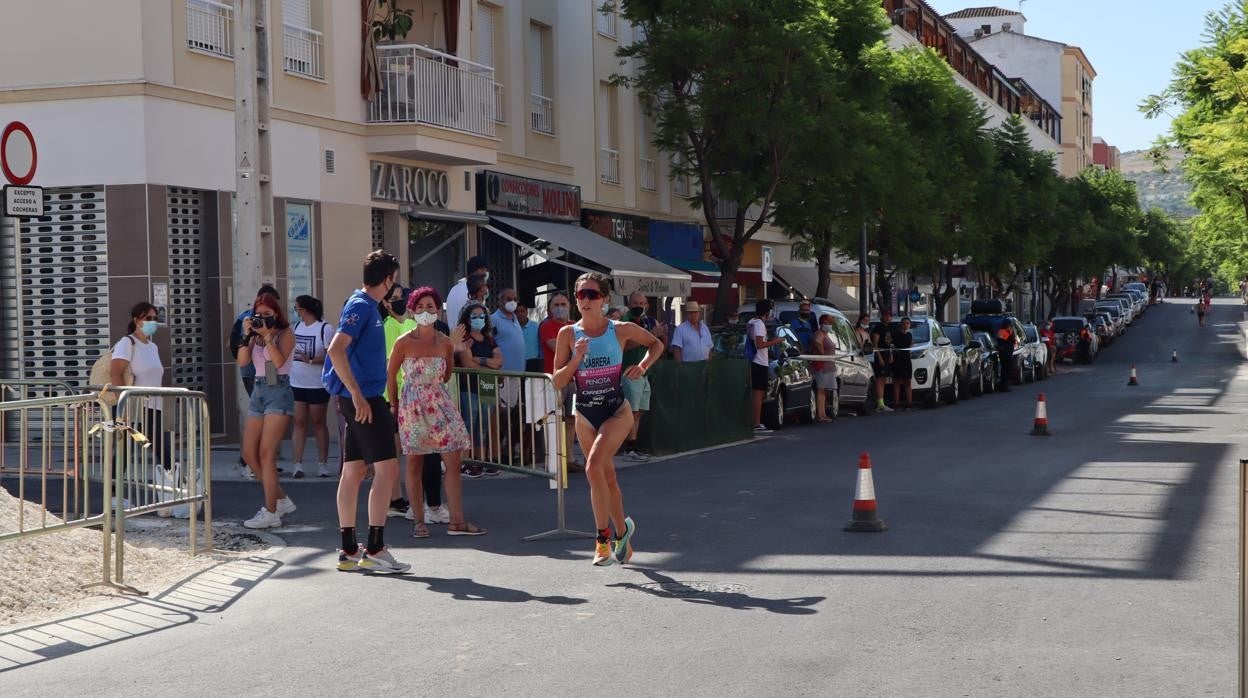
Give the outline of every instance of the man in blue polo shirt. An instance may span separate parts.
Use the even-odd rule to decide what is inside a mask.
[[[383,250],[377,250],[366,256],[363,271],[364,286],[351,295],[341,313],[338,330],[328,348],[323,371],[323,384],[330,394],[337,397],[340,410],[346,423],[342,465],[337,500],[342,547],[339,552],[338,569],[344,571],[360,569],[386,573],[404,573],[411,565],[398,562],[385,547],[383,534],[392,493],[398,481],[398,465],[394,435],[396,431],[394,416],[383,396],[386,388],[387,370],[385,333],[378,305],[393,289],[399,265],[398,260]],[[355,533],[358,492],[365,475],[367,463],[372,463],[375,471],[368,499],[369,530],[366,547],[360,548]]]
[[[501,352],[503,360],[502,370],[521,372],[525,371],[525,357],[526,353],[524,333],[517,314],[518,302],[516,290],[506,287],[500,292],[498,309],[491,316],[490,320],[495,332],[495,339]],[[509,377],[500,382],[499,398],[502,408],[502,415],[517,429],[511,430],[503,429],[502,434],[518,434],[519,424],[513,421],[513,412],[520,404],[521,378]]]

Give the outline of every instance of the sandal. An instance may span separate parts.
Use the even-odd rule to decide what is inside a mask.
[[[414,522],[412,537],[418,539],[431,537],[429,531],[424,521]]]
[[[487,530],[479,527],[469,522],[458,524],[448,524],[448,535],[453,536],[478,536],[486,534]]]

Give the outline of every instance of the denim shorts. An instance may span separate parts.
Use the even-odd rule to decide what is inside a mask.
[[[257,377],[249,403],[248,412],[249,417],[258,418],[268,415],[275,415],[294,416],[294,397],[288,376],[280,375],[275,378]]]

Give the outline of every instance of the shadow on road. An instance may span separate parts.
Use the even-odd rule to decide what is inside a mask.
[[[698,605],[706,605],[737,610],[749,610],[758,609],[784,615],[810,615],[818,612],[813,606],[827,599],[822,596],[801,597],[785,599],[771,599],[751,596],[735,589],[738,585],[719,585],[703,582],[680,582],[665,576],[657,570],[634,567],[653,582],[649,584],[640,584],[628,582],[609,584],[608,587],[625,589],[642,592],[658,598],[678,600]]]
[[[418,577],[406,575],[386,575],[389,579],[426,584],[429,590],[436,593],[445,594],[456,600],[463,601],[484,601],[510,603],[538,602],[555,605],[579,605],[588,603],[587,599],[564,596],[536,596],[526,591],[522,590],[484,584],[467,578],[452,578]]]
[[[264,558],[250,557],[222,563],[184,579],[160,595],[149,599],[136,599],[122,604],[56,621],[25,627],[0,634],[0,673],[71,655],[196,622],[202,614],[223,612],[272,574],[282,563]]]

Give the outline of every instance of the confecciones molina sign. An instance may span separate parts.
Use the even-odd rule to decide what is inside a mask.
[[[540,180],[526,178],[486,170],[482,175],[479,191],[484,209],[489,212],[504,214],[521,215],[571,222],[579,224],[581,215],[581,197],[579,187]]]
[[[420,207],[438,209],[447,209],[449,201],[449,177],[444,171],[385,162],[371,161],[370,189],[372,198],[376,200],[410,204]]]

